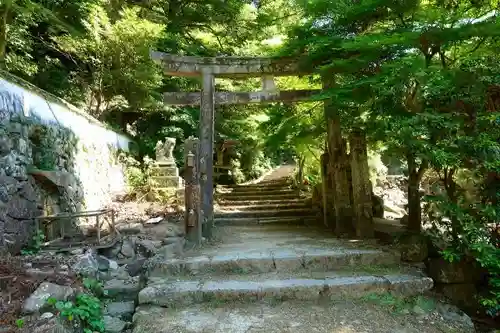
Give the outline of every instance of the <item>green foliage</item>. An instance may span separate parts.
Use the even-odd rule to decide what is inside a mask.
[[[82,329],[84,333],[100,332],[104,332],[105,329],[102,311],[103,311],[103,305],[98,296],[102,295],[103,287],[101,283],[95,280],[86,278],[83,282],[86,291],[77,294],[74,300],[66,301],[59,301],[53,298],[49,298],[47,302],[49,305],[54,306],[57,311],[60,318]]]
[[[25,324],[24,319],[16,319],[16,327],[19,329],[23,328],[24,324]]]
[[[41,170],[52,171],[57,170],[58,153],[61,153],[67,157],[67,163],[72,163],[76,150],[78,140],[71,130],[55,125],[42,125],[36,120],[37,123],[34,122],[31,127],[29,137],[32,149],[33,165],[36,168]]]
[[[35,125],[32,129],[30,136],[30,140],[33,145],[33,165],[37,168],[41,170],[45,170],[50,171],[55,170],[57,166],[57,158],[56,153],[53,146],[54,142],[54,138],[50,136],[50,130],[47,126]]]
[[[490,315],[494,317],[500,315],[500,248],[486,242],[480,242],[482,243],[477,243],[472,246],[472,250],[474,251],[476,260],[480,263],[482,267],[486,269],[490,274],[489,281],[490,288],[488,296],[481,299],[482,304]]]
[[[308,20],[299,24],[291,33],[283,54],[301,55],[303,64],[335,82],[331,88],[323,92],[317,99],[330,99],[331,110],[339,114],[345,134],[355,127],[363,129],[372,143],[382,141],[389,154],[407,162],[409,175],[413,183],[409,206],[418,208],[410,213],[410,227],[420,230],[420,219],[418,185],[425,170],[431,168],[440,175],[441,184],[435,195],[426,197],[426,207],[433,230],[435,242],[447,260],[457,260],[464,257],[473,257],[489,270],[492,299],[485,301],[494,315],[498,312],[498,258],[490,228],[499,223],[498,196],[486,193],[479,189],[486,181],[486,175],[498,175],[500,159],[499,104],[497,91],[500,86],[499,57],[496,51],[500,29],[500,18],[494,10],[496,3],[489,1],[390,1],[386,0],[336,1],[315,0],[300,2]],[[462,174],[470,175],[478,182],[471,186],[460,180]]]
[[[42,231],[38,230],[32,237],[30,242],[25,248],[21,250],[21,254],[24,255],[33,255],[38,253],[41,249],[41,247],[45,240],[45,236]]]
[[[73,57],[79,60],[88,70],[78,74],[78,78],[84,84],[88,85],[90,90],[90,98],[87,102],[87,108],[91,114],[101,119],[114,109],[134,109],[156,103],[155,96],[150,93],[160,86],[162,77],[159,69],[150,58],[150,51],[162,34],[163,26],[140,18],[138,8],[132,8],[124,9],[117,21],[112,22],[104,8],[96,5],[91,8],[90,16],[83,23],[87,33],[83,36],[66,35],[54,38],[59,47]]]
[[[119,157],[120,161],[125,168],[125,175],[128,187],[128,200],[147,201],[155,201],[163,203],[174,203],[176,200],[177,194],[175,189],[168,190],[160,188],[159,184],[154,179],[153,169],[154,165],[154,160],[146,156],[143,160],[142,164],[132,156],[122,153]]]

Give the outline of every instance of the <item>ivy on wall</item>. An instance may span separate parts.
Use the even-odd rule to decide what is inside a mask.
[[[68,129],[54,125],[32,124],[29,137],[32,147],[32,154],[34,167],[41,170],[50,171],[59,170],[62,168],[67,170],[64,171],[70,171],[72,166],[70,165],[74,159],[77,147],[77,139],[73,133]]]

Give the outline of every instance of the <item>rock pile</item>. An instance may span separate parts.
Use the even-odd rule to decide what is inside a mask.
[[[183,255],[184,240],[183,233],[179,227],[174,225],[163,226],[155,238],[142,234],[125,234],[109,248],[91,249],[74,249],[66,255],[68,265],[62,265],[68,275],[73,273],[98,280],[103,284],[103,293],[102,300],[104,304],[103,314],[106,332],[115,333],[122,332],[130,327],[139,292],[144,286],[144,273],[149,261],[154,261],[165,257],[170,258]],[[82,287],[77,285],[60,285],[56,283],[44,282],[25,300],[22,306],[22,313],[28,322],[32,318],[29,330],[37,332],[61,332],[70,333],[75,332],[73,328],[59,320],[54,308],[47,304],[48,299],[52,298],[62,301],[72,300]],[[38,274],[44,274],[43,269],[38,269]]]
[[[404,176],[386,176],[386,178],[378,180],[376,185],[374,188],[374,194],[382,198],[384,202],[384,218],[391,219],[401,219],[406,213],[406,206],[408,201],[407,196],[407,178]]]

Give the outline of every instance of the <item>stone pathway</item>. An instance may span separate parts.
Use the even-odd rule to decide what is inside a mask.
[[[229,217],[218,214],[217,243],[187,254],[181,259],[168,259],[156,258],[148,264],[146,287],[139,292],[138,307],[134,316],[134,333],[141,333],[269,333],[288,332],[293,333],[312,332],[331,333],[364,332],[396,333],[425,332],[474,332],[473,328],[456,327],[429,313],[410,302],[400,303],[397,298],[420,295],[432,287],[432,280],[415,270],[400,266],[398,252],[377,245],[375,241],[342,240],[334,238],[331,233],[304,225],[310,212],[306,206],[289,208],[302,202],[296,195],[285,209],[282,205],[286,200],[282,191],[289,195],[285,179],[277,177],[272,180],[264,180],[258,184],[232,189],[232,201],[225,207],[234,207],[234,202],[238,202],[238,214]],[[279,201],[277,209],[262,208],[274,200]],[[391,310],[369,300],[382,300],[384,304],[393,304]],[[398,315],[394,314],[394,307],[405,304]],[[387,301],[388,294],[393,303]],[[276,214],[260,212],[279,212]]]

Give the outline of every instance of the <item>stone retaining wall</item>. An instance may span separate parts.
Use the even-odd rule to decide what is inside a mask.
[[[114,195],[124,191],[126,185],[123,167],[118,163],[116,153],[120,150],[127,151],[131,142],[129,138],[113,131],[73,106],[33,86],[0,71],[0,248],[15,252],[28,242],[33,232],[34,218],[44,213],[63,211],[70,212],[101,209],[110,202]]]

